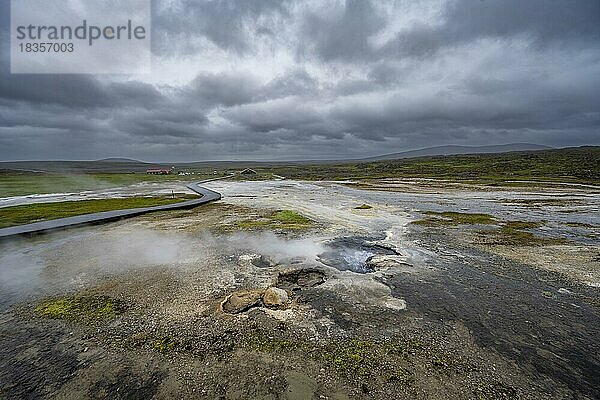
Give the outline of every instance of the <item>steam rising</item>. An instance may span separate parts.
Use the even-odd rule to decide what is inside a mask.
[[[221,236],[205,234],[196,237],[178,233],[169,233],[146,229],[133,229],[122,227],[114,231],[94,231],[80,230],[51,234],[35,239],[25,239],[14,242],[0,243],[0,306],[6,306],[33,294],[51,293],[57,290],[77,290],[93,284],[99,277],[121,273],[131,269],[159,267],[178,269],[195,268],[201,263],[218,263],[222,265],[227,262],[227,256],[237,256],[244,253],[260,253],[279,263],[292,258],[316,259],[317,255],[324,251],[324,246],[316,240],[306,239],[283,239],[269,232],[260,234],[242,233]]]
[[[271,232],[267,232],[255,235],[244,233],[237,233],[227,237],[226,243],[229,248],[239,250],[253,251],[269,257],[274,261],[280,262],[290,258],[303,258],[315,260],[319,254],[325,250],[325,246],[319,242],[313,239],[285,239],[278,237]]]

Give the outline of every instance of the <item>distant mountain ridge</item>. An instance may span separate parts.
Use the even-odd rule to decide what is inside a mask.
[[[114,157],[109,157],[111,158],[107,158],[96,160],[98,162],[113,162],[132,163],[140,163],[147,164],[146,162],[138,160],[126,158]]]
[[[499,153],[525,151],[548,150],[553,149],[553,147],[542,145],[527,143],[515,143],[511,144],[482,146],[467,146],[455,145],[439,146],[383,155],[360,159],[360,161],[369,161],[388,160],[419,157],[430,156],[472,154]]]
[[[144,172],[150,168],[169,168],[173,166],[181,168],[196,168],[210,166],[217,169],[263,167],[268,166],[292,164],[296,165],[313,164],[365,163],[378,161],[395,160],[424,157],[478,154],[495,154],[513,152],[542,151],[549,150],[562,151],[575,150],[586,146],[558,149],[542,145],[523,143],[483,146],[466,146],[454,145],[433,147],[359,159],[351,159],[319,160],[311,159],[305,160],[273,161],[226,161],[166,162],[151,162],[119,157],[111,157],[93,161],[77,160],[51,160],[45,161],[41,160],[21,161],[0,161],[0,170],[17,170],[35,172],[61,172],[65,173],[84,172],[94,173],[107,172]],[[587,146],[593,148],[600,148],[596,146]]]

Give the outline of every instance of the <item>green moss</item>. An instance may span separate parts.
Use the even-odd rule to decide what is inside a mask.
[[[372,209],[373,207],[367,204],[363,204],[354,208],[358,210]]]
[[[42,303],[35,308],[35,312],[41,317],[52,319],[60,319],[90,324],[94,324],[106,320],[113,319],[125,310],[123,303],[105,296],[78,296],[74,297],[66,297],[50,300]]]
[[[491,231],[478,231],[479,235],[483,238],[486,244],[512,245],[527,246],[539,246],[563,244],[569,243],[568,239],[552,237],[541,237],[524,229],[530,229],[537,228],[543,225],[544,221],[504,221],[499,229]]]
[[[236,223],[236,227],[242,229],[247,229],[251,230],[256,229],[263,229],[268,228],[273,226],[272,222],[268,220],[246,220]]]
[[[424,211],[423,214],[431,216],[422,220],[413,221],[413,224],[428,226],[452,226],[464,224],[493,224],[497,222],[491,215],[478,213],[465,213],[449,211],[442,212],[428,211]]]
[[[310,224],[311,220],[305,217],[294,211],[290,210],[281,210],[274,213],[271,218],[275,221],[277,221],[287,225],[292,224]]]
[[[90,200],[72,201],[49,203],[42,203],[0,208],[0,228],[11,226],[31,223],[39,221],[56,219],[92,213],[108,211],[131,208],[139,208],[171,204],[199,197],[194,195],[178,194],[175,198],[167,197],[140,197]]]
[[[537,246],[561,244],[569,243],[565,238],[541,237],[527,230],[538,228],[544,225],[546,221],[499,221],[487,214],[477,214],[454,212],[444,212],[426,211],[422,213],[431,217],[411,222],[416,225],[427,226],[456,226],[464,224],[470,224],[499,225],[499,229],[478,231],[479,236],[487,244],[517,245],[526,246]]]
[[[390,373],[386,374],[385,379],[389,382],[393,382],[395,381],[399,383],[404,386],[408,386],[415,382],[415,376],[413,372],[407,369],[403,368],[398,368]]]
[[[290,340],[277,338],[268,335],[264,332],[256,331],[247,335],[242,341],[242,345],[247,348],[258,351],[267,352],[283,350],[299,349],[308,347],[308,344],[301,341]]]
[[[284,357],[299,356],[305,359],[311,359],[327,368],[335,371],[346,379],[360,385],[366,381],[370,381],[376,384],[388,383],[405,387],[412,385],[416,378],[413,368],[416,362],[441,374],[452,371],[456,373],[463,373],[475,371],[477,367],[460,358],[449,353],[432,343],[414,339],[407,339],[377,341],[360,339],[342,340],[334,340],[322,343],[317,343],[302,339],[281,337],[281,332],[273,330],[266,331],[258,329],[236,336],[238,346],[247,351],[255,351],[276,354]]]
[[[369,341],[353,340],[348,342],[343,342],[330,345],[323,354],[323,359],[334,366],[338,371],[346,375],[351,375],[367,376],[380,364],[376,352],[372,351],[375,343]]]
[[[172,351],[177,347],[178,343],[170,337],[164,337],[159,339],[155,339],[152,343],[152,348],[162,353],[167,353]]]

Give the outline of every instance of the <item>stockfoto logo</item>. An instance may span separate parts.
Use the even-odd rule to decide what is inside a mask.
[[[71,40],[75,39],[82,40],[87,40],[89,45],[92,46],[94,41],[101,39],[111,40],[132,39],[142,40],[146,38],[146,28],[142,26],[132,26],[132,21],[128,20],[127,25],[114,27],[110,26],[101,27],[93,25],[88,25],[87,20],[83,20],[83,23],[75,28],[68,26],[37,26],[33,25],[17,27],[17,40],[46,40],[50,41],[63,40]]]
[[[150,0],[110,0],[106,1],[90,0],[54,0],[49,11],[47,0],[11,0],[11,73],[148,73],[150,68]]]

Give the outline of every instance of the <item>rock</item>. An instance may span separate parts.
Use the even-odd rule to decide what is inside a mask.
[[[319,285],[325,282],[325,274],[319,270],[313,269],[300,269],[279,274],[277,286],[289,290],[293,292],[314,287]]]
[[[289,299],[286,291],[282,289],[275,287],[269,287],[264,293],[263,298],[263,302],[265,306],[272,308],[276,308],[285,306],[288,303]]]
[[[408,269],[412,269],[412,265],[408,264],[401,260],[397,256],[389,255],[376,255],[371,257],[367,260],[367,264],[370,269],[377,271],[377,270],[394,269],[400,269],[404,270]]]
[[[402,299],[395,298],[390,296],[389,298],[388,298],[383,301],[383,305],[388,308],[395,310],[402,310],[406,309],[406,302]]]
[[[565,288],[559,288],[558,291],[558,293],[568,295],[572,295],[573,293],[573,292]]]
[[[244,254],[240,256],[239,255],[238,264],[243,268],[253,269],[254,267],[263,268],[269,268],[273,267],[277,265],[274,261],[267,257],[259,254],[252,253],[250,254]]]
[[[253,307],[256,307],[262,305],[262,297],[265,290],[259,289],[250,289],[248,290],[243,290],[235,292],[228,296],[222,304],[223,311],[228,313],[235,314],[243,312]]]
[[[277,264],[269,258],[264,256],[265,255],[261,255],[261,256],[252,260],[251,263],[255,266],[259,268],[270,268],[276,266]]]

